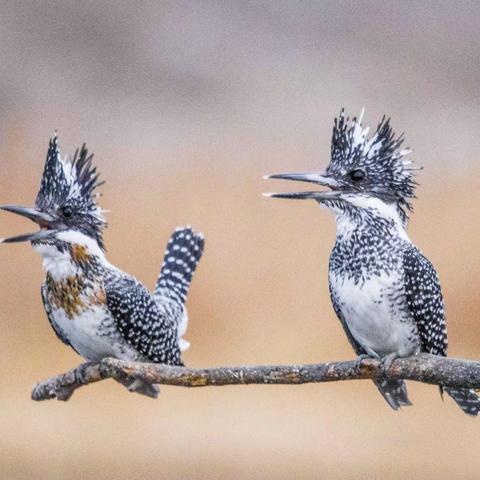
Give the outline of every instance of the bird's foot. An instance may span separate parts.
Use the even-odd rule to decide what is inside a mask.
[[[386,375],[392,364],[395,359],[399,358],[399,357],[398,353],[394,352],[393,352],[381,358],[381,362],[382,370],[383,375]]]
[[[141,379],[136,378],[138,379],[133,379],[133,381],[127,387],[130,392],[134,392],[140,389],[145,386],[145,382]]]
[[[354,368],[356,372],[359,372],[361,370],[362,364],[362,363],[364,360],[374,358],[372,355],[368,354],[359,354],[355,362]]]
[[[137,378],[127,385],[126,385],[129,391],[141,394],[147,396],[151,398],[157,398],[160,391],[156,385],[145,382],[143,379]]]

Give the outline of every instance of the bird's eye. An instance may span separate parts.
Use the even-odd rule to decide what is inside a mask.
[[[348,173],[349,178],[353,181],[353,182],[358,183],[362,182],[366,177],[366,175],[364,171],[360,169],[355,169]]]
[[[66,207],[62,207],[61,211],[62,215],[66,218],[70,218],[73,214],[73,209],[69,206],[64,206]]]

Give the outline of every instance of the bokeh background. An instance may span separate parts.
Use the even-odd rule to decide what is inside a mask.
[[[437,267],[446,297],[451,356],[480,358],[479,288],[480,270],[479,188],[480,74],[480,4],[475,1],[378,2],[296,1],[68,2],[0,1],[0,203],[33,203],[50,135],[58,128],[63,153],[69,153],[86,140],[106,181],[102,206],[111,210],[106,238],[110,261],[153,286],[169,234],[176,225],[191,224],[205,234],[208,244],[189,295],[191,349],[183,357],[190,366],[317,362],[354,357],[330,306],[327,284],[327,263],[335,232],[332,218],[313,204],[265,199],[260,193],[295,186],[261,180],[264,173],[322,169],[328,162],[332,120],[343,105],[353,115],[366,106],[366,122],[373,124],[386,112],[414,150],[413,159],[424,167],[409,233]],[[480,423],[463,415],[448,398],[442,403],[435,387],[409,383],[413,407],[392,412],[369,381],[293,386],[223,387],[191,390],[166,387],[157,402],[131,394],[109,380],[78,391],[68,403],[30,401],[30,389],[35,382],[75,366],[81,359],[57,340],[44,317],[39,291],[43,276],[41,262],[28,245],[5,245],[0,248],[0,352],[0,479],[121,479],[134,478],[191,479],[294,478],[362,479],[384,478],[471,479],[480,477]],[[0,236],[30,231],[30,223],[4,213],[0,219]]]

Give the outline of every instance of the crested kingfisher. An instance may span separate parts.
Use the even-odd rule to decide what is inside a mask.
[[[334,122],[331,146],[331,161],[323,173],[269,174],[268,178],[308,182],[328,189],[323,191],[265,194],[270,197],[289,199],[311,199],[334,213],[336,224],[336,239],[329,263],[329,286],[332,305],[357,356],[379,357],[387,368],[395,358],[408,356],[423,352],[441,356],[447,356],[447,335],[443,297],[436,271],[430,262],[411,241],[407,233],[408,213],[412,211],[411,201],[417,184],[413,177],[415,168],[408,159],[409,149],[403,147],[403,135],[395,136],[389,120],[383,117],[373,135],[369,136],[369,129],[362,126],[362,114],[350,120],[342,110]],[[380,379],[373,381],[390,406],[396,410],[402,406],[411,405],[404,380]],[[441,389],[441,394],[444,389],[467,415],[476,416],[480,411],[480,400],[474,390],[445,387]]]
[[[105,356],[126,360],[150,362],[182,366],[181,353],[190,346],[183,337],[187,329],[188,317],[185,302],[191,280],[204,248],[204,237],[189,227],[178,228],[170,238],[155,289],[152,293],[138,280],[109,263],[105,255],[103,232],[107,224],[97,200],[99,195],[97,188],[103,184],[92,162],[93,158],[84,145],[76,151],[72,159],[61,157],[56,134],[50,141],[40,188],[33,208],[4,204],[1,209],[30,219],[40,227],[38,232],[2,239],[0,243],[30,242],[34,250],[42,256],[46,279],[41,288],[43,303],[49,321],[58,338],[90,362],[100,362]],[[135,380],[124,383],[130,390],[153,397],[159,393],[157,387]]]

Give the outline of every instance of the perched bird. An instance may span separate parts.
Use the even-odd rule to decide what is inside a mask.
[[[191,280],[204,248],[204,237],[188,228],[177,228],[168,243],[163,264],[154,292],[150,293],[145,286],[133,277],[114,266],[106,258],[102,232],[107,225],[97,201],[99,195],[96,191],[101,184],[97,170],[92,164],[93,154],[89,155],[85,145],[75,152],[73,159],[61,158],[56,135],[50,141],[40,188],[33,208],[5,204],[1,209],[26,217],[39,225],[40,230],[34,233],[4,239],[0,242],[7,243],[30,241],[33,247],[43,258],[46,279],[41,289],[42,298],[47,316],[58,338],[71,347],[88,361],[97,362],[107,356],[127,360],[152,362],[173,365],[183,365],[180,353],[190,345],[182,337],[186,332],[188,317],[185,302]],[[132,390],[155,397],[159,390],[136,380],[127,386]]]
[[[431,263],[412,243],[406,231],[408,218],[416,184],[412,174],[416,169],[407,158],[411,150],[402,147],[404,137],[394,135],[389,119],[383,118],[372,136],[368,136],[369,128],[362,128],[362,116],[349,120],[342,109],[339,117],[335,119],[331,147],[331,160],[325,172],[271,175],[265,178],[301,181],[327,187],[328,191],[313,191],[297,193],[266,194],[273,197],[291,199],[312,199],[333,212],[336,222],[336,241],[329,261],[329,288],[334,309],[357,355],[382,358],[386,369],[395,358],[408,356],[423,352],[443,356],[447,356],[447,336],[443,298],[437,274]],[[394,409],[410,404],[404,380],[375,379],[375,384],[390,406]],[[474,390],[444,387],[446,391],[466,414],[474,416],[480,412],[480,400]]]

